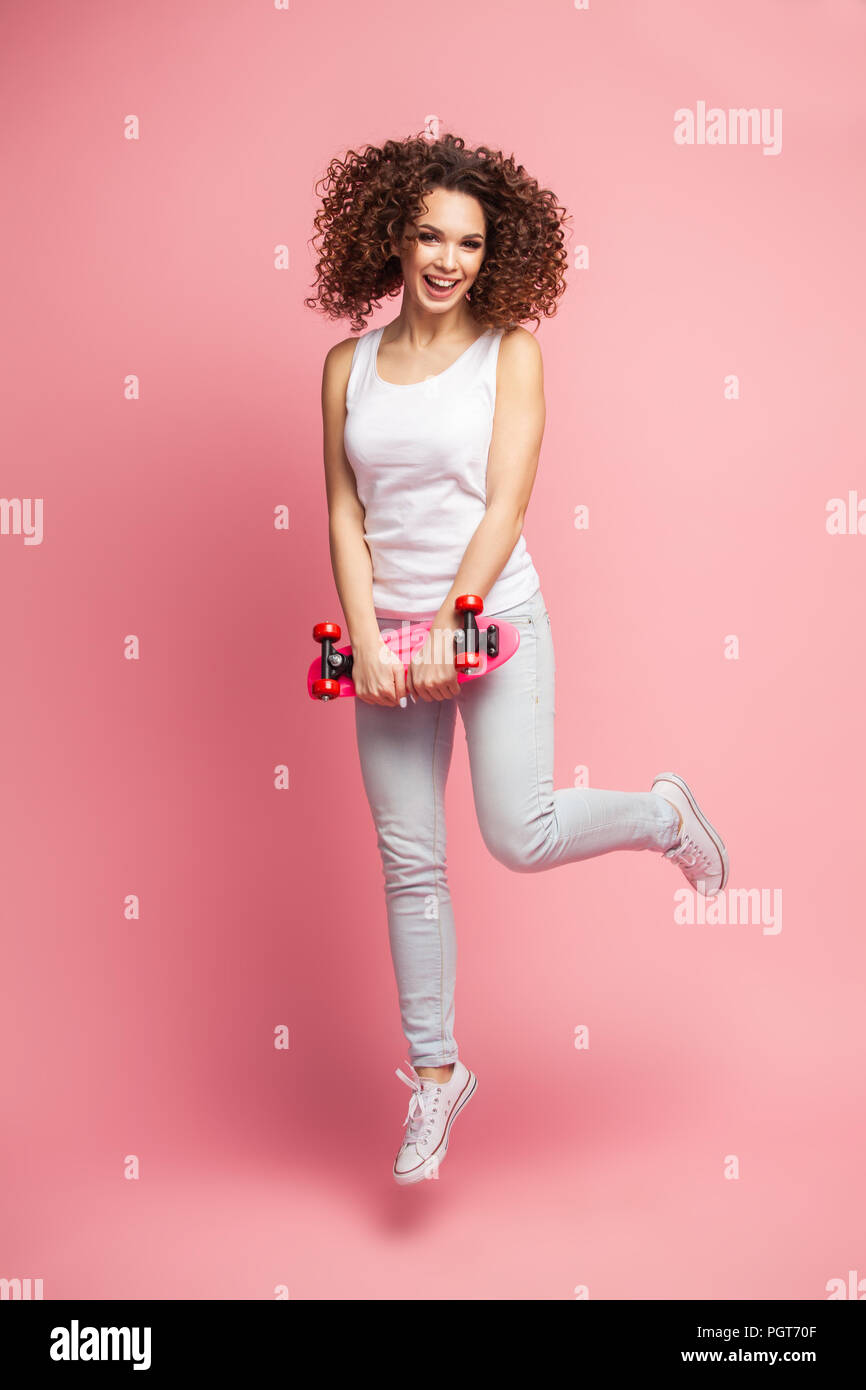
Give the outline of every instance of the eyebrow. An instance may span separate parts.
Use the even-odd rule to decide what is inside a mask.
[[[427,222],[418,224],[418,229],[428,229],[442,235],[441,229]],[[483,241],[485,236],[481,233],[475,232],[477,233],[466,233],[462,239],[473,238],[477,238]]]

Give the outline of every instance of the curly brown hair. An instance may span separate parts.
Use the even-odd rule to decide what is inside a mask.
[[[423,210],[424,195],[436,188],[460,191],[478,199],[487,221],[485,256],[466,302],[475,320],[484,327],[508,329],[524,321],[552,316],[565,287],[564,271],[567,261],[562,224],[571,217],[549,189],[543,189],[513,157],[483,145],[468,151],[462,138],[449,133],[430,141],[423,132],[400,141],[393,140],[333,159],[314,189],[324,189],[323,202],[314,219],[316,234],[310,240],[318,257],[314,295],[304,299],[304,304],[336,319],[350,317],[352,332],[361,332],[379,300],[396,295],[404,283],[400,260],[391,251],[391,243],[401,245],[405,236],[414,241],[411,225]]]

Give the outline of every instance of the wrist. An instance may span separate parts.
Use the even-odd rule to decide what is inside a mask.
[[[375,650],[379,645],[382,639],[381,632],[377,625],[353,630],[349,635],[349,641],[353,652],[358,652],[366,650]]]
[[[439,630],[452,630],[456,628],[460,628],[462,624],[462,616],[452,604],[439,609],[430,627]]]

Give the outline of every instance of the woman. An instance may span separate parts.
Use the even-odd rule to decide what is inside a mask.
[[[541,352],[523,321],[552,315],[564,288],[563,208],[508,156],[449,135],[432,142],[419,135],[334,159],[324,180],[325,196],[315,220],[319,241],[316,294],[304,303],[350,322],[355,333],[327,352],[322,387],[325,468],[332,567],[353,653],[357,745],[384,873],[390,945],[411,1066],[396,1073],[413,1090],[392,1175],[401,1186],[438,1174],[454,1119],[474,1092],[476,1077],[459,1056],[454,1034],[455,926],[446,873],[444,799],[457,711],[464,724],[479,829],[491,854],[514,871],[533,872],[623,849],[656,851],[677,863],[694,889],[710,896],[725,887],[729,869],[724,845],[681,777],[660,773],[646,793],[553,787],[555,656],[549,616],[522,528],[537,468],[545,417]],[[510,661],[476,681],[457,683],[452,633],[462,626],[453,601],[468,592],[484,598],[484,615],[519,627],[520,647]],[[403,620],[433,619],[423,646],[404,671],[381,638]],[[386,326],[361,332],[376,302],[403,289],[400,313]]]

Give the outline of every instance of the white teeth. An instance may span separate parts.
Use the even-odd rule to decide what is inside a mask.
[[[432,276],[425,276],[431,283],[441,288],[450,288],[457,281],[445,281],[437,279]]]

